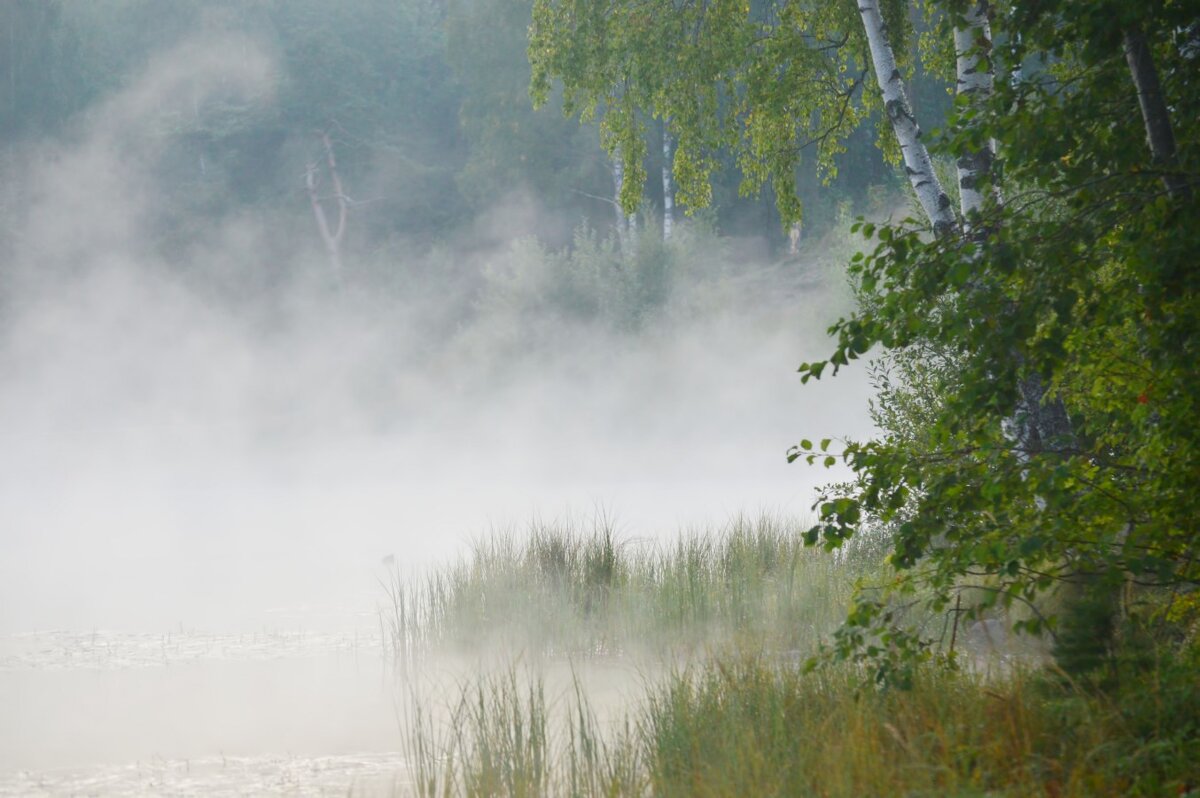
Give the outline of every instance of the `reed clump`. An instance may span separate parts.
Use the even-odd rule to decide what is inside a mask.
[[[837,559],[803,545],[803,523],[767,516],[741,517],[714,531],[685,532],[669,543],[620,539],[604,518],[585,526],[565,522],[532,524],[525,536],[499,532],[475,541],[464,558],[420,579],[406,581],[395,571],[386,583],[388,600],[380,616],[387,642],[398,660],[427,651],[499,650],[565,656],[614,656],[632,653],[685,653],[701,649],[759,647],[782,652],[806,651],[841,620],[856,577],[879,565],[880,557],[865,550],[847,551]]]

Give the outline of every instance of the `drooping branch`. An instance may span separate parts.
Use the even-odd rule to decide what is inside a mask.
[[[627,214],[621,204],[621,199],[625,178],[624,160],[619,147],[612,157],[612,170],[614,185],[614,199],[617,235],[622,252],[626,254],[631,253],[636,246],[636,213]]]
[[[1153,162],[1159,168],[1165,170],[1161,180],[1172,198],[1177,199],[1185,198],[1190,195],[1190,187],[1184,178],[1173,171],[1177,164],[1176,143],[1168,109],[1163,94],[1158,74],[1152,55],[1141,30],[1135,26],[1126,29],[1123,39],[1123,48],[1137,94]]]

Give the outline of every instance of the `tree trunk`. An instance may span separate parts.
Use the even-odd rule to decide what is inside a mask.
[[[1184,178],[1173,171],[1177,166],[1176,144],[1168,110],[1152,55],[1141,30],[1135,26],[1125,30],[1123,48],[1136,90],[1153,162],[1159,168],[1164,170],[1162,181],[1172,199],[1181,199],[1190,196],[1190,188]]]
[[[338,213],[336,228],[331,230],[322,201],[317,192],[317,178],[318,164],[314,162],[309,164],[306,174],[306,187],[316,223],[327,253],[336,283],[340,287],[342,283],[342,263],[340,255],[340,243],[344,235],[347,220],[348,200],[344,193],[338,172],[332,143],[327,133],[320,134],[325,153],[326,160]]]
[[[887,116],[900,145],[906,172],[923,210],[939,236],[950,234],[957,226],[949,199],[936,176],[928,151],[921,139],[921,130],[911,110],[904,82],[896,63],[894,52],[884,25],[877,0],[859,0],[859,9],[867,37],[875,73],[883,98]]]
[[[673,152],[669,121],[670,120],[664,117],[662,129],[663,159],[662,172],[663,206],[662,232],[664,241],[669,241],[672,237],[674,221]]]
[[[921,140],[921,132],[912,110],[876,0],[859,0],[859,10],[867,36],[874,68],[889,120],[901,146],[907,174],[923,209],[938,236],[954,234],[957,227],[950,201],[937,178],[927,149]],[[1013,431],[1018,445],[1028,456],[1055,441],[1070,441],[1071,429],[1065,407],[1057,397],[1047,400],[1044,382],[1035,376],[1024,379],[1019,387],[1021,396]],[[983,100],[994,88],[994,69],[988,57],[991,39],[986,0],[980,0],[971,5],[964,16],[964,24],[955,30],[957,84],[959,92],[969,92]],[[967,220],[983,208],[985,196],[981,188],[989,180],[994,158],[994,145],[990,142],[981,152],[963,154],[958,163],[961,210]]]
[[[957,75],[956,90],[958,94],[966,96],[973,105],[979,105],[993,94],[994,86],[994,66],[991,59],[992,43],[989,19],[989,8],[987,0],[978,0],[970,5],[963,16],[963,23],[954,30]],[[995,156],[995,143],[990,138],[980,149],[962,153],[956,163],[960,197],[960,207],[966,231],[969,235],[978,224],[972,220],[983,210],[987,197],[984,192],[991,183],[991,174]],[[998,198],[994,188],[991,193],[993,198]]]

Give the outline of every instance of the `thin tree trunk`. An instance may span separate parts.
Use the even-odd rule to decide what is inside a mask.
[[[969,6],[963,16],[963,23],[954,30],[957,75],[956,90],[959,95],[966,96],[972,105],[979,106],[992,95],[994,88],[994,66],[991,59],[992,43],[989,19],[989,6],[987,0],[978,0]],[[956,163],[960,197],[960,207],[967,234],[972,234],[973,218],[983,211],[986,199],[985,190],[991,183],[991,174],[995,156],[995,142],[989,138],[981,148],[962,153]],[[993,187],[992,198],[999,198]]]
[[[1038,452],[1072,445],[1073,433],[1065,406],[1059,397],[1048,394],[1044,381],[1038,375],[1030,375],[1020,381],[1016,416],[1010,421],[1011,431],[1024,460]],[[981,106],[994,92],[994,65],[991,59],[992,43],[989,19],[990,9],[988,0],[976,0],[965,11],[962,22],[954,31],[956,59],[956,89],[958,94],[965,95],[973,106]],[[998,204],[1001,199],[998,188],[992,185],[992,171],[995,158],[995,142],[989,138],[981,149],[962,153],[956,162],[960,193],[960,207],[966,234],[980,240],[989,234],[979,217],[989,197]]]
[[[663,205],[662,233],[664,241],[669,241],[672,236],[674,224],[673,150],[669,119],[664,118],[662,125],[663,160],[662,171]]]
[[[1152,159],[1157,167],[1164,170],[1162,180],[1170,196],[1175,199],[1190,197],[1190,188],[1184,178],[1173,171],[1177,165],[1176,144],[1169,113],[1151,52],[1140,29],[1135,26],[1125,30],[1123,48],[1137,94]]]
[[[306,187],[317,226],[328,255],[335,280],[340,287],[342,280],[342,263],[340,255],[340,243],[344,235],[347,217],[348,202],[339,177],[332,143],[327,133],[320,134],[326,157],[326,163],[334,193],[333,198],[339,211],[336,228],[331,229],[320,197],[317,192],[317,176],[318,164],[314,162],[309,164],[306,174]]]
[[[882,18],[877,0],[859,0],[858,6],[863,23],[878,84],[882,93],[887,116],[900,145],[907,174],[923,210],[939,236],[950,234],[957,226],[950,201],[935,173],[929,153],[921,139],[921,131],[910,106],[904,82],[896,63],[893,49]]]

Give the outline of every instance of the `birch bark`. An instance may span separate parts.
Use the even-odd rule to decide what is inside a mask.
[[[978,104],[990,97],[994,89],[994,67],[991,59],[992,41],[987,0],[978,0],[970,5],[964,14],[962,24],[955,27],[954,36],[956,59],[956,92],[970,99],[971,104]],[[990,139],[980,149],[962,153],[956,163],[960,197],[960,207],[966,231],[970,235],[974,217],[982,211],[986,200],[985,188],[989,183],[995,156],[995,141]],[[991,196],[998,198],[994,188]]]
[[[1035,374],[1022,379],[1018,387],[1020,396],[1016,416],[1008,422],[1013,437],[1026,460],[1037,452],[1071,445],[1073,440],[1071,424],[1064,404],[1058,396],[1050,395],[1043,380]],[[978,107],[994,93],[994,65],[991,59],[992,41],[989,18],[990,10],[988,0],[977,0],[969,5],[954,32],[956,60],[956,91]],[[994,140],[988,139],[980,149],[961,153],[956,162],[960,193],[960,206],[965,234],[978,239],[987,236],[988,232],[979,217],[989,197],[998,204],[1001,198],[998,189],[990,183],[996,152]]]
[[[664,117],[663,122],[662,142],[663,148],[662,182],[663,194],[663,208],[662,231],[664,241],[669,241],[672,237],[674,222],[673,150],[669,119]]]
[[[612,169],[614,188],[614,202],[615,222],[618,236],[623,246],[626,232],[626,217],[620,203],[624,179],[624,167],[619,151],[612,156]]]
[[[900,145],[907,175],[923,210],[939,236],[953,232],[957,226],[950,200],[937,177],[927,148],[921,140],[921,130],[912,112],[906,90],[880,10],[878,0],[859,0],[858,7],[864,26],[877,81],[882,94],[887,116]]]

